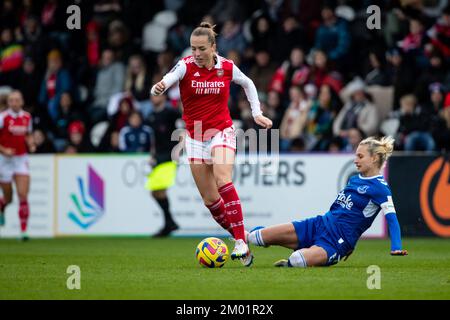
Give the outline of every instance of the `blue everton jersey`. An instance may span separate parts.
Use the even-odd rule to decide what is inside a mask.
[[[324,221],[328,228],[338,237],[343,237],[351,247],[354,247],[359,238],[371,225],[379,212],[383,211],[384,214],[395,213],[395,209],[390,188],[384,179],[382,175],[366,178],[358,175],[351,178],[345,189],[340,192],[331,207],[329,212],[324,216]]]

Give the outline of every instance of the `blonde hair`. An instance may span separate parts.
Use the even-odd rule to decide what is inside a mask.
[[[208,38],[208,42],[212,45],[216,43],[216,38],[217,34],[214,30],[214,29],[216,25],[211,25],[211,24],[207,22],[203,22],[192,32],[192,36],[207,36]]]
[[[378,164],[381,169],[387,160],[392,154],[394,149],[394,140],[391,136],[387,136],[380,139],[373,137],[369,137],[360,142],[360,145],[367,145],[369,152],[371,156],[376,155],[378,156]]]

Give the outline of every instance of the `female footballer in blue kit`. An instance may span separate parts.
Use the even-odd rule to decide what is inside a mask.
[[[259,246],[280,245],[294,250],[290,257],[276,262],[275,266],[282,267],[286,266],[291,267],[326,266],[335,264],[343,258],[347,258],[352,252],[359,238],[371,225],[379,212],[383,212],[388,223],[391,242],[391,255],[403,256],[408,254],[406,250],[402,249],[401,233],[390,189],[380,172],[393,150],[394,139],[390,137],[385,137],[378,139],[371,137],[362,141],[356,150],[354,163],[360,175],[351,178],[345,188],[338,195],[336,199],[326,214],[300,221],[263,228],[256,228],[248,234],[248,243]]]

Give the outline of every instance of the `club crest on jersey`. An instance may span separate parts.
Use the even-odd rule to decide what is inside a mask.
[[[357,188],[357,192],[360,194],[365,194],[367,191],[369,187],[370,186],[365,185],[364,186],[360,186]]]
[[[217,75],[218,77],[222,77],[224,74],[224,70],[222,69],[218,69],[217,71]]]

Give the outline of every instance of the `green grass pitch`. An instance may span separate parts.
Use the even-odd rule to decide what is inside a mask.
[[[15,240],[0,240],[0,299],[150,299],[154,300],[221,299],[239,300],[286,299],[450,299],[450,239],[403,239],[404,246],[411,254],[405,257],[392,257],[388,254],[390,246],[389,240],[360,240],[352,256],[348,260],[331,267],[302,269],[292,268],[275,268],[271,265],[276,259],[288,257],[290,250],[278,247],[266,248],[253,248],[256,263],[250,268],[245,268],[237,261],[228,261],[222,269],[208,269],[200,266],[193,255],[200,238],[174,238],[160,239],[138,238],[60,238],[44,240],[35,239],[23,244]],[[66,272],[69,265],[78,265],[81,271],[81,290],[67,290],[66,282],[71,275]],[[368,276],[367,268],[371,265],[379,265],[381,273],[381,289],[368,290],[367,285]],[[233,244],[226,240],[231,251]]]

